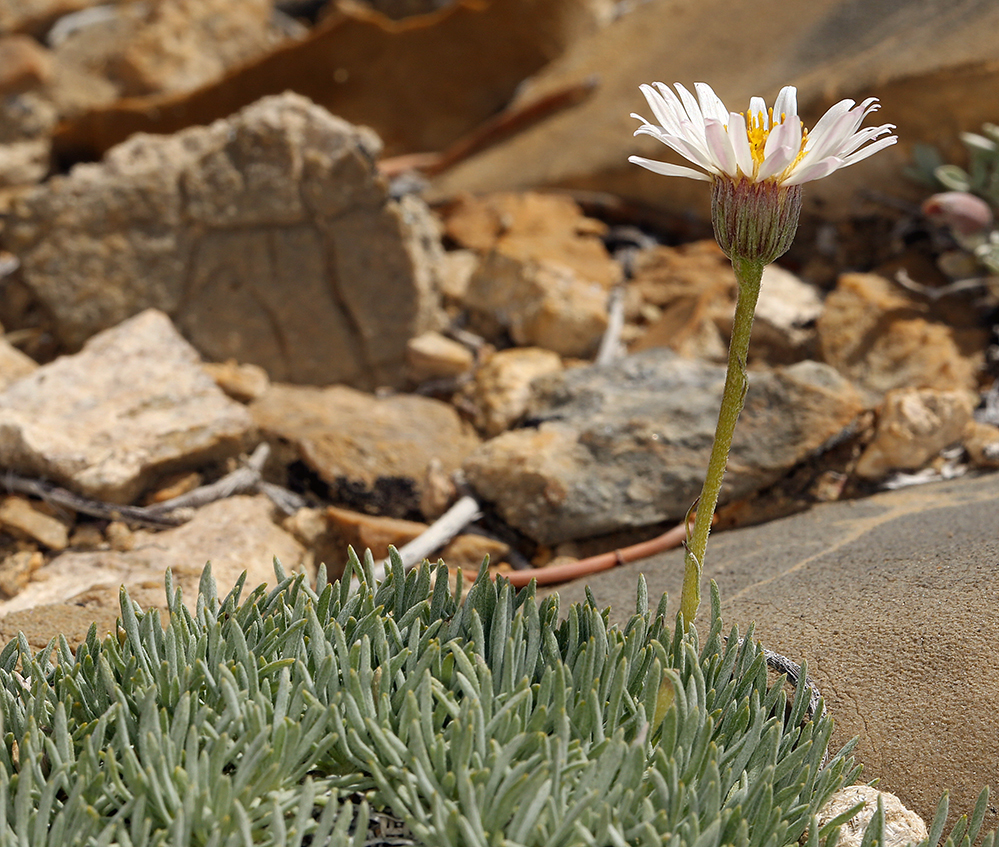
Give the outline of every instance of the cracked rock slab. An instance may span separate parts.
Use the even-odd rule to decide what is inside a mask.
[[[206,359],[259,364],[275,380],[324,385],[339,382],[365,387],[402,384],[407,340],[438,324],[436,265],[442,248],[428,208],[413,196],[393,201],[373,165],[381,144],[372,131],[352,126],[298,95],[287,93],[258,101],[226,119],[164,137],[139,134],[111,150],[101,163],[82,165],[40,187],[17,203],[5,232],[9,248],[21,258],[24,281],[52,313],[60,342],[73,349],[93,335],[150,306],[165,311]]]
[[[469,481],[482,497],[495,503],[504,519],[540,543],[552,544],[682,517],[699,494],[717,420],[725,372],[724,367],[678,357],[669,350],[655,349],[624,358],[610,366],[577,368],[536,380],[526,418],[536,426],[511,430],[485,443],[463,465]],[[825,444],[847,433],[863,407],[851,384],[827,365],[808,360],[769,372],[751,372],[749,393],[736,435],[721,500],[742,498],[775,482],[795,465],[820,451]]]
[[[53,480],[84,496],[113,503],[131,503],[159,474],[193,467],[239,453],[247,444],[253,422],[245,407],[227,397],[202,369],[198,353],[181,337],[164,313],[150,309],[91,339],[78,354],[63,357],[37,369],[0,393],[0,465],[16,472]]]
[[[951,822],[972,809],[983,785],[999,785],[999,725],[990,706],[999,698],[999,675],[994,650],[999,638],[999,580],[999,537],[996,504],[999,499],[999,473],[888,491],[863,500],[821,504],[807,512],[762,525],[713,534],[707,549],[698,630],[707,624],[707,580],[718,582],[726,631],[737,624],[743,634],[751,621],[762,644],[798,662],[804,659],[836,723],[830,750],[859,735],[856,757],[864,766],[864,780],[880,778],[879,788],[893,793],[925,819],[932,820],[942,791],[950,791]],[[563,608],[583,600],[587,584],[600,608],[611,605],[610,620],[623,625],[634,611],[638,574],[645,574],[652,604],[666,590],[669,594],[668,621],[679,609],[684,552],[677,549],[557,588]],[[994,806],[986,812],[984,831],[999,827],[999,814]]]

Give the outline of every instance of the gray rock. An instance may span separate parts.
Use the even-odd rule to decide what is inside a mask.
[[[303,546],[273,522],[273,506],[265,496],[234,496],[202,507],[188,524],[161,532],[137,530],[130,550],[65,551],[34,573],[34,579],[13,598],[0,603],[0,616],[52,604],[70,603],[87,607],[97,619],[97,610],[118,608],[118,587],[125,584],[132,598],[145,608],[166,606],[162,579],[167,568],[173,570],[175,586],[182,589],[185,601],[193,611],[200,577],[206,562],[210,562],[220,596],[225,596],[243,572],[247,572],[247,587],[276,582],[272,563],[275,556],[290,573],[306,555]]]
[[[91,339],[81,352],[38,368],[0,393],[0,466],[22,473],[44,476],[84,495],[115,503],[131,503],[158,474],[192,467],[238,453],[246,445],[253,421],[244,406],[228,398],[202,369],[197,353],[178,333],[164,314],[149,310]]]
[[[767,647],[807,666],[836,721],[832,749],[859,735],[858,758],[865,766],[864,781],[880,777],[879,788],[892,792],[926,820],[931,820],[942,791],[950,791],[951,820],[971,809],[983,785],[999,786],[999,726],[990,707],[999,697],[995,644],[999,641],[999,581],[995,578],[999,567],[999,473],[884,492],[865,500],[822,504],[805,513],[758,526],[713,535],[707,549],[702,602],[707,602],[707,579],[718,581],[726,628],[757,623],[755,636]],[[645,574],[653,603],[668,590],[670,616],[678,612],[684,552],[674,550],[557,588],[564,606],[583,599],[586,583],[601,606],[610,604],[612,620],[621,623],[633,612],[638,574]],[[986,815],[985,830],[999,827],[999,813],[993,803]],[[709,614],[706,607],[697,618],[699,630]]]
[[[426,206],[412,197],[391,201],[372,164],[381,144],[370,131],[349,125],[298,95],[289,93],[260,100],[232,117],[166,137],[138,135],[109,152],[103,163],[77,166],[68,177],[55,179],[17,203],[6,232],[10,247],[21,259],[25,281],[53,314],[59,339],[72,349],[94,334],[150,306],[166,311],[205,358],[221,361],[232,358],[264,367],[273,379],[320,384],[344,382],[364,387],[402,383],[407,339],[438,324],[435,265],[441,247]]]
[[[682,517],[698,495],[714,433],[724,378],[723,367],[681,358],[667,350],[653,348],[607,367],[581,367],[535,381],[535,402],[527,412],[538,428],[512,430],[485,443],[463,466],[469,480],[483,498],[495,502],[505,520],[538,541],[549,544]],[[737,430],[722,500],[743,497],[776,481],[791,468],[848,431],[861,409],[860,399],[850,384],[827,365],[806,361],[771,372],[753,372],[741,425]]]
[[[249,407],[257,425],[284,461],[302,461],[330,486],[333,500],[361,510],[399,518],[418,511],[428,473],[439,463],[438,473],[451,474],[480,443],[476,435],[449,404],[423,396],[400,394],[380,398],[343,386],[323,388],[275,384]]]

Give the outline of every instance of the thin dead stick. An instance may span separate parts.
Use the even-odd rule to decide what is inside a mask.
[[[270,452],[269,444],[262,442],[256,448],[243,466],[212,483],[198,487],[190,491],[150,507],[146,507],[147,512],[154,514],[163,514],[183,508],[197,508],[238,493],[244,493],[258,490],[261,482],[261,472]]]
[[[620,338],[624,325],[624,312],[625,288],[623,284],[619,284],[611,291],[608,301],[608,323],[595,360],[597,366],[607,365],[619,358],[621,350]]]
[[[570,84],[527,104],[512,106],[486,121],[473,131],[459,139],[441,153],[425,153],[405,154],[378,161],[379,172],[390,178],[413,168],[431,176],[437,175],[452,167],[475,153],[497,143],[556,112],[583,102],[596,90],[599,81],[594,75],[584,80]]]
[[[945,296],[972,291],[982,291],[997,286],[996,277],[983,277],[962,279],[940,287],[931,287],[913,280],[904,267],[895,274],[895,282],[905,289],[924,296],[935,301]]]
[[[785,674],[789,683],[796,689],[802,682],[809,690],[809,703],[808,710],[810,718],[814,716],[818,708],[821,697],[815,681],[808,675],[802,681],[801,674],[801,666],[783,655],[767,648],[761,644],[760,646],[768,667],[778,673]],[[746,639],[740,637],[737,643],[741,647]],[[722,636],[727,642],[728,636]]]
[[[160,529],[178,526],[188,521],[196,508],[238,493],[263,492],[287,514],[305,505],[304,499],[285,489],[262,480],[261,471],[269,454],[269,446],[262,442],[254,451],[245,465],[216,481],[159,504],[146,507],[117,504],[96,500],[79,495],[43,480],[26,478],[7,471],[0,478],[0,485],[8,491],[37,497],[51,504],[105,520],[120,520],[131,524],[142,525]]]
[[[405,569],[409,570],[421,562],[436,550],[440,549],[471,522],[481,516],[480,506],[473,497],[466,495],[458,499],[447,511],[416,538],[406,544],[398,550]],[[375,580],[379,582],[385,578],[387,560],[382,560],[375,565],[374,573]]]
[[[46,481],[22,477],[7,471],[0,479],[0,483],[7,491],[30,495],[56,506],[62,507],[80,513],[107,520],[117,520],[159,528],[173,527],[185,522],[184,518],[175,516],[150,512],[148,508],[109,503],[81,496]]]

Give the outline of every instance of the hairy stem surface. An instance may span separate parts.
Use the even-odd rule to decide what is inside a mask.
[[[747,358],[753,321],[765,264],[733,258],[733,266],[738,282],[738,292],[724,388],[719,416],[705,480],[696,505],[696,517],[686,545],[684,576],[681,598],[681,613],[687,626],[693,623],[700,601],[700,580],[710,528],[722,485],[736,424],[744,405],[748,384],[746,373]]]

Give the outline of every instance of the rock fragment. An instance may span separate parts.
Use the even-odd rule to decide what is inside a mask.
[[[149,310],[91,339],[80,353],[55,360],[8,387],[0,396],[0,464],[19,473],[51,479],[87,497],[114,503],[131,503],[157,475],[238,454],[246,445],[253,421],[243,406],[227,398],[201,369],[198,355],[161,312]]]
[[[528,414],[536,428],[513,429],[486,442],[463,464],[468,480],[483,498],[495,503],[503,518],[535,540],[549,544],[683,517],[699,492],[713,436],[724,377],[724,367],[679,358],[670,351],[658,349],[630,356],[608,367],[581,367],[537,380]],[[770,372],[752,372],[747,403],[736,433],[722,500],[744,497],[774,482],[794,466],[849,431],[863,406],[854,388],[830,367],[810,360]]]
[[[979,467],[993,469],[999,468],[999,427],[994,425],[977,421],[971,421],[963,433],[963,443],[973,464]]]
[[[909,388],[888,391],[879,410],[874,437],[857,462],[855,472],[865,479],[879,479],[892,470],[916,470],[922,467],[945,448],[960,441],[966,428],[971,421],[976,399],[972,392]]]
[[[687,357],[724,362],[731,333],[737,286],[730,262],[713,240],[703,240],[675,247],[659,246],[639,251],[634,260],[633,277],[627,286],[625,338],[632,353],[655,347],[667,347]],[[753,329],[750,350],[751,361],[762,361],[769,365],[789,364],[811,357],[815,332],[813,325],[823,306],[816,289],[776,264],[765,268]]]
[[[248,403],[262,396],[266,391],[270,383],[269,377],[264,369],[256,365],[239,363],[231,359],[225,362],[215,363],[205,363],[204,368],[208,374],[228,396],[240,402]]]
[[[5,531],[30,538],[51,550],[58,551],[64,550],[68,543],[68,530],[66,524],[39,508],[31,501],[23,497],[9,496],[0,501],[0,527]]]
[[[12,345],[4,338],[0,337],[0,392],[4,389],[21,378],[33,372],[38,366],[35,361]]]
[[[553,262],[568,268],[579,278],[592,281],[607,289],[621,279],[621,268],[609,255],[600,238],[606,230],[606,225],[595,219],[586,217],[577,203],[567,196],[557,194],[500,192],[482,197],[463,196],[443,211],[445,222],[445,235],[461,247],[472,249],[483,255],[494,251],[515,259]]]
[[[585,357],[594,351],[607,325],[607,299],[609,288],[621,279],[621,267],[611,259],[599,237],[605,225],[586,217],[571,199],[555,195],[498,193],[482,199],[462,198],[445,213],[445,234],[458,245],[479,251],[484,257],[470,277],[462,302],[471,314],[473,328],[490,338],[499,338],[505,331],[519,345],[541,346],[566,356]]]
[[[473,352],[464,345],[435,331],[430,331],[410,340],[407,345],[407,361],[411,378],[418,383],[432,379],[440,379],[457,377],[471,370],[475,359]]]
[[[505,431],[524,415],[532,396],[530,383],[536,378],[563,370],[561,357],[553,351],[535,347],[522,347],[503,350],[494,353],[476,373],[474,382],[467,394],[476,410],[476,426],[489,437],[495,436]]]
[[[29,583],[33,574],[43,566],[45,560],[43,555],[40,551],[27,549],[14,552],[6,556],[0,563],[0,597],[5,599],[14,597],[22,591]]]
[[[52,74],[52,59],[50,53],[34,39],[23,35],[7,35],[0,38],[0,94],[5,97],[41,86],[49,80]]]
[[[580,278],[567,267],[554,263],[541,263],[531,259],[521,260],[494,251],[486,256],[471,277],[464,301],[472,316],[471,326],[488,337],[499,339],[505,331],[517,345],[543,347],[564,356],[587,357],[595,351],[607,326],[607,291],[598,284]]]
[[[842,373],[864,392],[873,406],[889,390],[901,387],[974,390],[986,340],[983,330],[959,330],[935,319],[929,307],[918,303],[892,282],[875,274],[850,273],[841,276],[834,291],[826,298],[824,310],[817,323],[821,359]]]

